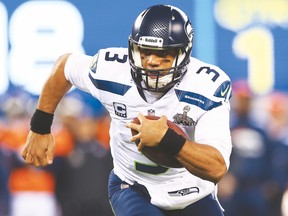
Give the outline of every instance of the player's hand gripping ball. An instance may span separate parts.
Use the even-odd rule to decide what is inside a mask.
[[[173,168],[182,168],[183,166],[175,157],[166,153],[165,149],[162,148],[158,146],[154,147],[150,147],[146,146],[140,151],[148,158],[152,161],[162,166]],[[186,135],[182,130],[180,127],[179,127],[174,123],[168,120],[167,119],[167,124],[169,128],[173,129],[173,130],[187,139],[188,139]],[[151,120],[157,120],[161,117],[155,116],[144,116],[147,118]],[[133,123],[137,124],[141,124],[138,118],[137,117],[133,119]],[[131,132],[133,136],[139,133],[138,132],[138,131],[131,129]],[[135,142],[138,147],[138,145],[140,141],[138,140]]]

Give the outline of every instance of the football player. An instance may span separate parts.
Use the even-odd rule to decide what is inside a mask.
[[[217,200],[217,184],[225,174],[229,166],[229,159],[232,147],[229,126],[229,100],[231,92],[231,85],[229,77],[219,68],[191,57],[191,53],[193,42],[193,28],[187,16],[178,8],[168,5],[157,5],[144,10],[137,18],[133,26],[129,41],[128,48],[108,48],[99,50],[94,57],[77,53],[65,54],[59,58],[52,69],[52,73],[46,82],[39,99],[37,108],[31,120],[31,127],[22,156],[28,164],[42,166],[53,163],[54,140],[50,130],[53,119],[53,115],[61,99],[73,85],[99,99],[111,115],[110,138],[111,153],[114,161],[114,168],[110,175],[108,188],[111,205],[116,216],[178,215],[189,216],[193,215],[214,216],[223,215],[223,211]],[[140,152],[146,146],[160,146],[166,154],[172,155],[184,166],[180,168],[166,167],[152,162]],[[167,119],[178,125],[190,138],[186,139],[167,127]],[[146,120],[145,115],[162,116],[159,120]],[[140,125],[131,123],[134,117],[139,117]],[[139,131],[137,135],[131,136],[131,129]],[[137,139],[140,143],[137,147],[134,143]]]

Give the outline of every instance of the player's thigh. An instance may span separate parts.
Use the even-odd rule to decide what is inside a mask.
[[[152,216],[164,216],[160,209],[155,206],[151,204],[149,198],[139,192],[126,183],[122,181],[113,173],[111,173],[109,179],[108,192],[109,190],[109,199],[113,210],[116,216]]]
[[[171,211],[167,211],[166,214],[168,216],[179,216],[177,215],[186,216],[224,216],[222,209],[220,206],[219,202],[211,195],[208,195],[202,199],[192,204],[181,210]]]

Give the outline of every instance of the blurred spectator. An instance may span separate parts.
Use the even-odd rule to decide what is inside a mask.
[[[281,202],[284,192],[288,186],[288,96],[286,93],[278,92],[274,92],[267,96],[267,109],[268,116],[266,124],[266,129],[270,136],[272,141],[271,160],[272,167],[273,177],[277,184],[277,192],[274,197],[274,212],[278,211],[279,208],[281,208]]]
[[[30,113],[29,111],[34,109],[36,105],[32,97],[26,94],[22,91],[16,91],[11,94],[1,98],[2,105],[0,109],[1,114],[0,125],[0,216],[78,216],[83,215],[87,216],[92,215],[106,216],[113,215],[108,199],[107,188],[108,176],[112,168],[112,159],[110,154],[109,141],[109,126],[110,118],[105,113],[99,102],[92,102],[76,93],[72,93],[64,100],[62,105],[55,114],[62,116],[62,121],[56,122],[52,129],[54,133],[56,145],[55,152],[55,159],[53,164],[44,168],[38,168],[24,164],[22,159],[19,155],[20,148],[24,145],[29,129]]]
[[[27,111],[27,106],[29,103],[29,98],[24,94],[13,94],[6,98],[1,107],[4,116],[2,120],[3,124],[3,128],[0,139],[2,152],[6,153],[5,163],[6,163],[4,172],[7,176],[7,180],[5,185],[9,194],[9,210],[8,214],[11,216],[56,216],[57,210],[57,206],[56,199],[54,195],[54,190],[55,186],[53,174],[43,169],[37,168],[24,164],[22,158],[19,157],[20,148],[24,145],[29,129],[29,122],[30,117]],[[11,152],[8,156],[7,152]]]
[[[5,147],[3,142],[2,141],[5,134],[5,128],[0,125],[0,215],[3,216],[8,216],[8,215],[10,211],[10,193],[7,186],[10,173],[11,169],[17,166],[17,161],[14,159],[18,156],[17,155],[14,151]]]
[[[271,183],[270,148],[270,143],[268,135],[261,129],[256,124],[252,115],[253,95],[250,90],[248,84],[244,81],[238,81],[233,84],[232,112],[231,121],[231,132],[233,145],[233,149],[231,157],[231,165],[228,173],[219,184],[219,198],[224,207],[226,216],[254,216],[259,215],[263,216],[270,215],[276,216],[276,214],[270,214],[270,193],[274,193],[274,188]]]
[[[87,104],[79,104],[79,97],[66,97],[57,114],[61,116],[63,127],[70,132],[72,136],[74,147],[70,153],[64,157],[57,157],[54,161],[57,166],[55,175],[56,179],[56,194],[62,210],[62,216],[78,216],[82,215],[89,216],[112,216],[113,213],[108,200],[107,186],[109,174],[113,166],[109,146],[109,118],[105,115],[96,116],[90,111],[91,107]]]
[[[89,216],[106,216],[113,215],[108,199],[107,188],[108,178],[109,174],[112,169],[112,160],[109,149],[99,143],[95,136],[97,121],[90,117],[85,117],[81,118],[69,119],[69,127],[74,137],[74,143],[75,145],[73,151],[66,158],[62,159],[62,165],[57,169],[58,173],[56,174],[57,182],[57,190],[56,190],[58,199],[62,208],[62,216],[78,216],[82,215]],[[105,132],[105,128],[99,128],[100,132],[103,129]]]
[[[11,206],[11,216],[37,216],[41,215],[46,216],[57,216],[57,204],[55,196],[54,197],[55,185],[54,178],[52,174],[44,170],[39,169],[31,166],[25,166],[21,168],[14,169],[10,176],[9,181],[9,190],[12,195]]]

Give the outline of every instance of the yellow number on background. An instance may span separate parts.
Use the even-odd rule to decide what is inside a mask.
[[[248,67],[248,81],[252,90],[257,94],[263,94],[267,93],[273,89],[274,85],[274,40],[272,35],[268,29],[257,27],[255,27],[250,29],[239,32],[238,33],[233,42],[233,50],[235,54],[239,57],[243,59],[247,59]],[[244,70],[243,73],[247,73]]]

